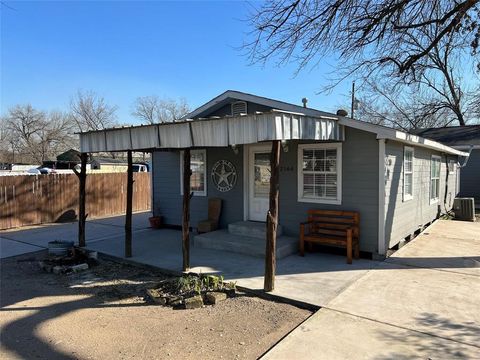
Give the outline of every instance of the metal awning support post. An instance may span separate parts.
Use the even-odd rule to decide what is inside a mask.
[[[190,149],[185,149],[183,156],[183,204],[182,227],[182,248],[183,262],[182,267],[183,271],[188,271],[190,267],[190,232],[189,234],[190,226],[189,222],[190,216],[190,207],[191,189],[190,185],[191,171],[191,156]]]
[[[127,153],[128,168],[127,169],[127,180],[126,203],[126,207],[125,230],[125,257],[132,257],[132,218],[133,196],[133,182],[134,184],[133,175],[132,152],[130,149]]]
[[[269,203],[269,210],[267,214],[267,220],[265,264],[264,287],[264,291],[268,292],[274,290],[275,280],[276,256],[276,241],[278,222],[278,209],[279,187],[279,168],[281,145],[280,140],[273,140],[270,161],[271,169]]]
[[[78,202],[79,200],[78,230],[78,242],[80,247],[85,247],[86,243],[85,238],[85,231],[86,219],[88,215],[86,212],[86,167],[88,159],[88,153],[80,153],[80,173],[77,169],[73,168],[74,173],[76,174],[79,180],[79,195]]]

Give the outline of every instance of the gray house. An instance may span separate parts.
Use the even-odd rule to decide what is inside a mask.
[[[166,224],[177,225],[182,224],[182,149],[191,149],[191,183],[190,220],[193,227],[201,220],[206,219],[209,198],[222,198],[222,208],[219,231],[224,233],[230,224],[242,222],[253,228],[265,221],[268,205],[271,141],[281,139],[279,214],[279,223],[285,236],[298,239],[299,223],[306,220],[307,209],[333,209],[358,211],[360,215],[360,247],[363,252],[384,256],[387,250],[437,218],[439,214],[451,208],[457,192],[456,172],[459,158],[468,154],[437,142],[396,130],[355,120],[342,116],[237,91],[226,91],[187,115],[183,120],[172,123],[140,126],[82,133],[80,139],[82,152],[140,150],[152,152],[153,211],[155,215],[162,215]]]
[[[476,208],[480,208],[480,125],[469,125],[467,126],[455,126],[439,128],[432,128],[417,130],[415,133],[423,137],[438,141],[451,147],[457,149],[470,153],[468,160],[464,167],[461,169],[461,173],[459,181],[459,196],[464,197],[474,197]]]

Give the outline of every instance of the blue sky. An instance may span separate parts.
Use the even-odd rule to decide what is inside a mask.
[[[27,103],[44,110],[67,109],[72,95],[79,89],[96,91],[110,103],[118,106],[118,120],[122,123],[137,123],[130,113],[135,97],[150,95],[173,98],[184,97],[194,109],[227,89],[234,89],[300,104],[302,97],[309,97],[309,106],[333,112],[343,104],[348,104],[350,84],[344,84],[328,95],[317,95],[332,69],[326,63],[312,70],[304,71],[295,77],[295,63],[277,68],[272,61],[265,66],[257,65],[251,66],[238,48],[246,38],[249,29],[244,20],[251,6],[244,2],[221,1],[203,2],[24,2],[4,1],[11,9],[5,6],[0,9],[1,19],[1,114],[13,105]]]

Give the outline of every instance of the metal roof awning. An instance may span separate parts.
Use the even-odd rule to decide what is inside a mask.
[[[177,122],[107,129],[80,133],[80,151],[84,153],[91,152],[108,152],[132,150],[137,151],[155,149],[179,149],[197,147],[223,147],[233,145],[251,144],[264,141],[279,140],[304,140],[343,141],[343,130],[335,117],[313,117],[297,113],[274,110],[266,113],[209,119],[186,120]]]

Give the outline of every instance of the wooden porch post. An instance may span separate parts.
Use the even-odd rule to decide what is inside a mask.
[[[182,230],[182,245],[183,263],[182,267],[183,271],[188,271],[190,267],[190,255],[189,232],[190,204],[191,192],[190,184],[191,172],[191,158],[190,149],[185,149],[184,153],[183,164],[183,207]]]
[[[268,292],[274,290],[275,280],[276,256],[276,238],[278,222],[278,208],[279,186],[279,166],[281,145],[279,140],[273,140],[270,160],[271,170],[270,185],[269,204],[269,209],[267,216],[266,249],[265,264],[264,291]]]
[[[85,229],[86,219],[88,215],[86,212],[86,166],[88,158],[88,153],[80,153],[80,172],[77,171],[77,169],[73,168],[74,173],[76,174],[79,180],[79,205],[78,228],[78,242],[80,247],[84,247],[86,245],[85,238]]]
[[[132,257],[132,212],[133,190],[133,175],[132,156],[132,152],[130,149],[127,153],[127,159],[128,163],[127,176],[126,207],[125,230],[125,257]]]

